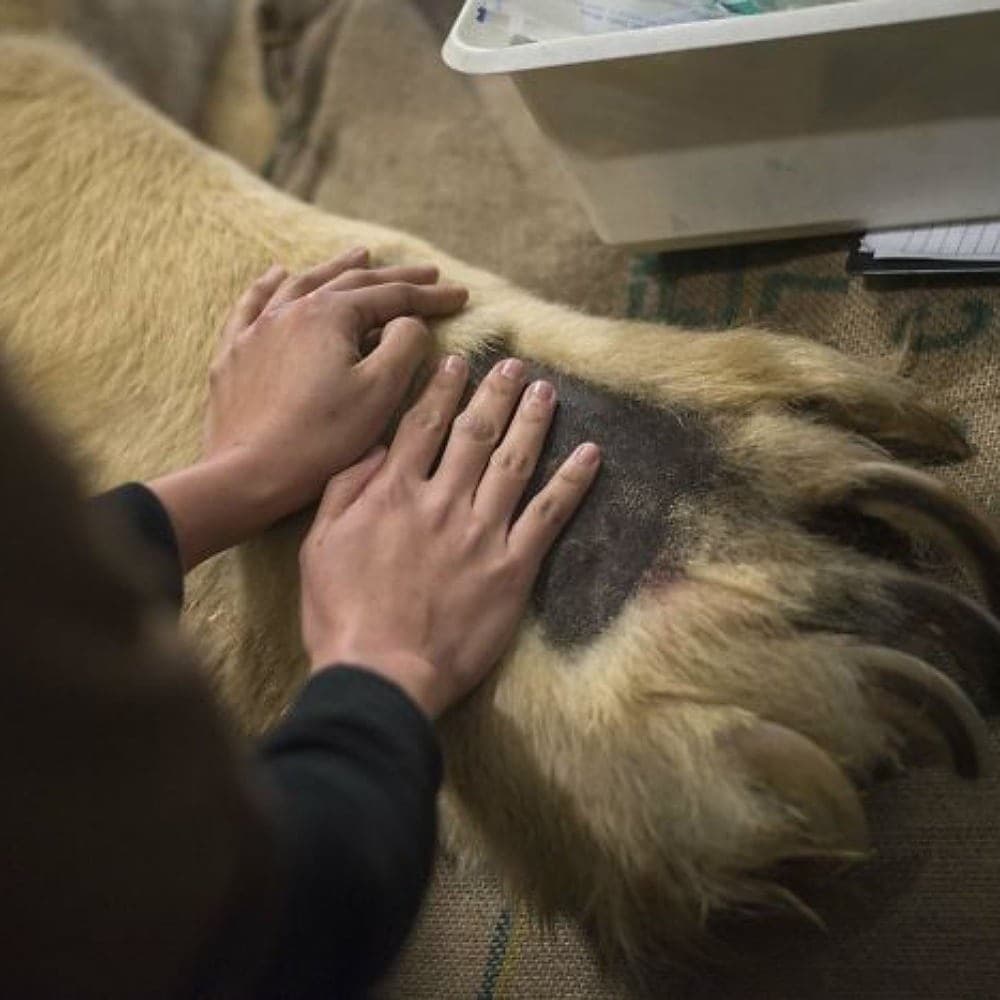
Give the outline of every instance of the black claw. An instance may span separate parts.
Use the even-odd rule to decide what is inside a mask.
[[[942,673],[922,660],[884,647],[861,647],[857,652],[858,661],[879,689],[909,706],[912,731],[918,732],[925,721],[931,721],[944,737],[950,750],[956,773],[965,778],[977,778],[986,771],[989,752],[989,740],[985,724],[973,704],[961,689]],[[898,724],[899,716],[895,713],[892,720]]]
[[[897,601],[908,620],[908,624],[929,631],[955,658],[962,667],[985,686],[995,698],[1000,698],[1000,621],[975,601],[946,586],[917,578],[899,577],[887,583],[887,590]]]
[[[940,542],[957,556],[979,584],[993,613],[1000,614],[1000,538],[990,523],[934,478],[918,471],[880,462],[863,464],[856,472],[861,480],[838,501],[843,505],[884,521],[893,527]]]

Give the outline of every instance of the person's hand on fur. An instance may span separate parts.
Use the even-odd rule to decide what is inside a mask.
[[[433,719],[475,687],[497,660],[512,637],[543,557],[590,487],[599,469],[600,452],[595,444],[581,444],[516,519],[514,515],[546,439],[556,404],[554,387],[537,381],[524,394],[525,365],[514,358],[498,364],[477,390],[466,410],[455,420],[439,465],[431,471],[466,386],[467,365],[460,357],[445,358],[416,405],[405,416],[387,454],[382,448],[331,480],[301,552],[303,637],[314,672],[336,663],[363,665],[397,683]]]
[[[274,266],[244,293],[224,323],[219,351],[211,369],[209,407],[202,461],[149,483],[169,513],[186,570],[317,499],[329,477],[353,464],[380,438],[431,344],[426,328],[412,316],[444,316],[459,310],[468,298],[464,287],[437,283],[438,271],[430,266],[367,268],[367,252],[360,248],[293,278]],[[361,340],[377,328],[383,330],[378,346],[362,358]]]

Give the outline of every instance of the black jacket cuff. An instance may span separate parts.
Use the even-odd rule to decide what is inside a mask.
[[[130,525],[134,534],[152,553],[158,553],[156,572],[157,585],[163,596],[179,611],[182,605],[184,593],[183,572],[176,536],[168,514],[156,495],[144,485],[132,482],[90,499],[90,506],[101,516],[108,516]]]

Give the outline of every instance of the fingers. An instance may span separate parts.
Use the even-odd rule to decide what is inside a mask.
[[[362,494],[369,483],[381,467],[386,457],[386,449],[380,446],[374,449],[358,462],[331,478],[326,487],[317,512],[316,520],[339,517]]]
[[[446,316],[458,311],[468,299],[468,291],[464,287],[447,283],[422,285],[402,282],[393,282],[342,293],[342,301],[353,313],[356,328],[359,334],[378,326],[383,325],[400,316],[413,315],[425,317]]]
[[[514,552],[537,565],[541,560],[582,501],[593,482],[600,466],[600,451],[596,444],[586,443],[579,446],[557,471],[550,481],[529,503],[511,530],[508,543]]]
[[[276,263],[256,280],[240,297],[230,312],[223,327],[222,336],[223,346],[235,336],[256,321],[275,293],[287,276],[287,271]]]
[[[468,379],[468,364],[456,354],[442,359],[435,373],[428,382],[416,404],[404,415],[391,445],[389,455],[394,466],[422,478],[426,478],[442,445],[451,422],[459,406]]]
[[[369,380],[370,401],[387,417],[401,402],[419,365],[427,355],[432,340],[426,326],[421,320],[413,317],[401,317],[391,321],[385,326],[378,347],[356,365],[358,373]]]
[[[499,446],[492,454],[475,494],[474,507],[487,520],[508,523],[535,469],[553,419],[556,399],[554,387],[547,381],[537,381],[532,384],[524,394],[508,430]]]
[[[504,432],[520,397],[525,381],[525,365],[517,358],[508,358],[495,366],[479,386],[466,409],[453,422],[450,436],[439,468],[435,476],[447,492],[454,496],[467,495],[471,501],[495,446]]]
[[[297,276],[289,277],[284,269],[273,268],[245,294],[224,327],[224,336],[233,336],[250,326],[265,309],[273,310],[308,296],[337,293],[337,307],[349,312],[354,330],[348,331],[356,339],[374,328],[383,326],[392,320],[410,314],[427,317],[448,315],[460,309],[469,297],[466,288],[451,284],[437,284],[439,272],[433,265],[391,266],[369,269],[367,248],[358,247]]]
[[[340,274],[317,290],[348,291],[376,285],[392,283],[405,283],[419,285],[435,284],[440,273],[434,265],[417,265],[415,266],[397,266],[377,268],[353,268]]]
[[[267,305],[273,309],[303,297],[327,284],[345,272],[364,267],[368,260],[368,250],[363,247],[356,247],[340,255],[301,274],[287,278],[280,286]]]

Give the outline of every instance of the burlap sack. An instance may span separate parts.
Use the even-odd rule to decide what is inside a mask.
[[[919,380],[931,397],[962,416],[978,454],[942,475],[995,514],[1000,453],[1000,289],[994,279],[874,284],[844,274],[846,239],[833,239],[675,255],[631,255],[602,246],[587,225],[569,184],[506,80],[464,78],[442,66],[438,50],[459,0],[331,0],[323,47],[304,47],[285,61],[285,129],[271,168],[274,179],[326,208],[412,230],[456,255],[504,274],[533,290],[598,313],[635,316],[708,329],[750,321],[812,337]],[[654,995],[679,999],[967,998],[1000,996],[1000,784],[994,778],[966,785],[943,773],[921,773],[879,788],[868,795],[876,852],[874,861],[830,889],[820,907],[828,927],[763,928],[741,934],[742,958],[732,967],[673,974],[657,984]],[[419,926],[382,998],[619,998],[629,993],[601,979],[580,936],[569,926],[541,932],[526,913],[511,911],[489,879],[459,875],[443,862]]]

